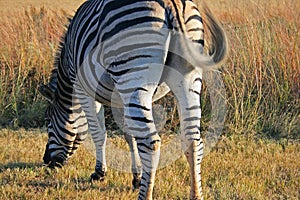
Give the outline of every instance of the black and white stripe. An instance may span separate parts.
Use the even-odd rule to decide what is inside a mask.
[[[200,133],[200,93],[202,82],[201,66],[210,67],[224,60],[227,48],[226,38],[223,31],[207,8],[203,9],[207,19],[207,26],[212,36],[212,48],[214,52],[213,56],[206,60],[197,59],[203,55],[204,35],[203,22],[197,7],[192,1],[177,0],[91,0],[84,3],[77,11],[69,26],[63,42],[57,68],[53,73],[49,86],[45,85],[40,88],[41,93],[49,99],[51,103],[48,113],[50,120],[48,131],[49,137],[44,158],[45,162],[51,162],[52,166],[63,164],[76,150],[85,138],[87,133],[88,127],[96,146],[97,162],[92,179],[102,178],[106,172],[105,148],[106,138],[103,109],[103,104],[121,107],[124,111],[124,128],[127,133],[126,137],[132,152],[134,180],[133,182],[136,187],[140,184],[139,199],[152,199],[152,192],[154,184],[155,173],[158,163],[161,141],[157,133],[152,114],[152,102],[161,97],[171,90],[178,100],[182,135],[182,144],[191,169],[191,199],[202,199],[200,162],[203,154],[203,144]],[[184,38],[188,38],[191,43],[197,44],[197,49],[190,47]],[[176,37],[176,33],[184,37]]]

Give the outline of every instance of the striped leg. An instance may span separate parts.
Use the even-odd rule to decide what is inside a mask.
[[[133,190],[137,189],[141,186],[140,185],[142,174],[142,165],[138,151],[137,144],[137,142],[135,138],[130,135],[125,133],[125,138],[130,148],[132,160],[132,167],[133,181],[132,179]]]
[[[76,93],[81,103],[82,109],[84,110],[85,114],[88,124],[90,133],[94,142],[96,150],[96,162],[95,171],[91,176],[91,180],[103,180],[104,177],[107,171],[105,151],[107,137],[106,133],[104,113],[104,106],[99,103],[95,101],[92,97],[88,96],[83,92],[79,89],[76,89],[77,93]]]
[[[177,73],[173,73],[171,69],[167,77],[167,83],[173,92],[177,99],[179,104],[179,109],[181,129],[182,141],[182,146],[189,164],[190,168],[191,186],[190,199],[203,199],[202,193],[201,180],[201,175],[200,166],[203,155],[203,143],[200,132],[200,119],[201,115],[200,98],[201,82],[202,84],[201,78],[199,74],[194,72],[190,72],[184,76]]]
[[[88,132],[87,120],[85,116],[85,113],[82,111],[78,116],[75,121],[76,121],[77,134],[75,139],[73,143],[73,147],[71,152],[70,153],[70,158],[76,152],[78,148],[83,142],[86,139]]]
[[[124,118],[122,117],[124,114],[124,109],[122,108],[118,108],[114,107],[112,109],[115,122],[117,123],[124,132],[125,139],[128,144],[130,148],[132,164],[131,169],[133,176],[132,184],[133,188],[132,189],[134,190],[139,189],[140,185],[141,178],[142,174],[142,165],[138,151],[136,139],[129,134],[126,134],[124,128]]]
[[[153,120],[152,111],[152,97],[157,85],[150,85],[143,86],[144,84],[145,79],[139,79],[143,83],[133,84],[136,85],[142,86],[144,87],[137,87],[130,89],[124,89],[130,87],[125,84],[116,86],[120,94],[124,104],[124,117],[125,131],[131,136],[136,139],[138,151],[141,159],[143,170],[141,182],[140,187],[139,199],[152,199],[152,194],[154,183],[155,176],[155,172],[157,168],[160,152],[160,147],[161,141],[156,131],[155,125]],[[135,78],[134,81],[139,82]],[[128,84],[127,80],[127,82],[121,81]]]

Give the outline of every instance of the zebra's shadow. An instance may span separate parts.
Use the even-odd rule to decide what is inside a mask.
[[[6,170],[11,169],[9,170],[22,169],[37,169],[42,167],[44,165],[41,163],[34,163],[18,162],[11,162],[4,164],[0,164],[0,173],[4,172]]]
[[[10,181],[9,174],[15,173],[19,173],[23,170],[27,171],[27,170],[31,171],[36,172],[37,176],[30,179],[23,180],[20,184],[35,190],[38,192],[44,191],[50,187],[57,189],[67,187],[74,188],[77,190],[83,191],[92,190],[96,190],[100,192],[107,192],[116,190],[120,192],[125,192],[129,193],[133,192],[135,193],[137,191],[133,191],[131,186],[124,183],[114,183],[116,182],[107,178],[103,181],[95,181],[92,183],[89,176],[76,177],[72,177],[69,181],[63,180],[61,178],[57,179],[55,177],[59,171],[51,169],[44,165],[43,163],[33,162],[25,163],[27,162],[10,162],[4,164],[0,163],[0,173],[3,173],[4,180]]]

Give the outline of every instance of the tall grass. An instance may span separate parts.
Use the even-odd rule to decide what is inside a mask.
[[[260,135],[278,138],[299,138],[300,126],[300,69],[299,65],[300,55],[299,27],[300,27],[299,1],[291,0],[280,1],[274,0],[271,4],[268,0],[245,1],[230,0],[208,2],[209,6],[221,21],[229,37],[231,51],[227,62],[222,70],[227,93],[227,117],[225,133],[230,134],[236,133],[241,134]],[[14,126],[34,127],[43,125],[43,112],[46,105],[44,101],[37,93],[36,89],[39,83],[46,82],[50,73],[56,49],[67,22],[67,14],[63,11],[58,12],[50,11],[45,8],[37,9],[32,8],[22,12],[10,14],[0,21],[0,47],[1,51],[0,92],[0,123],[5,126],[9,125]],[[178,125],[178,119],[172,115],[167,119],[173,128]],[[203,91],[203,105],[209,105],[208,91]],[[204,122],[209,121],[209,108],[205,107],[204,112]],[[175,101],[169,97],[166,101]],[[173,115],[175,109],[170,109]]]
[[[287,0],[289,1],[243,1],[230,0],[210,3],[212,8],[218,15],[228,33],[231,49],[228,61],[222,70],[226,87],[228,104],[227,122],[228,132],[255,134],[259,133],[276,138],[283,137],[291,138],[295,137],[299,138],[300,126],[300,65],[299,67],[300,56],[299,52],[300,48],[299,30],[300,24],[299,1]]]
[[[32,127],[41,126],[43,119],[43,112],[45,104],[41,98],[37,94],[37,86],[41,83],[47,81],[50,72],[52,68],[53,59],[66,22],[66,13],[62,12],[55,12],[49,11],[43,7],[38,10],[34,8],[21,12],[10,14],[0,21],[0,50],[1,54],[0,61],[1,68],[0,75],[0,124],[6,125]]]

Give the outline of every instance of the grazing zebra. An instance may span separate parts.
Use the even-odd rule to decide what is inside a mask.
[[[124,129],[126,133],[126,139],[131,149],[133,162],[132,170],[134,174],[133,185],[140,186],[139,199],[152,199],[154,180],[159,158],[161,140],[157,133],[152,114],[152,102],[162,97],[171,89],[178,101],[181,127],[182,143],[190,168],[191,186],[190,199],[202,199],[201,176],[200,165],[203,155],[203,143],[200,133],[200,94],[202,82],[202,69],[217,66],[224,61],[227,51],[227,40],[224,32],[207,7],[203,6],[203,14],[205,18],[205,24],[211,35],[210,56],[205,56],[203,52],[204,42],[204,31],[202,19],[197,7],[192,1],[184,0],[91,0],[85,2],[77,11],[70,24],[61,47],[60,54],[48,85],[41,86],[39,90],[50,102],[47,114],[50,120],[48,127],[49,136],[44,157],[44,162],[49,163],[51,167],[62,166],[84,140],[89,129],[96,147],[96,167],[91,179],[102,179],[106,172],[105,148],[106,140],[103,105],[110,105],[116,107],[121,107],[124,111]]]

